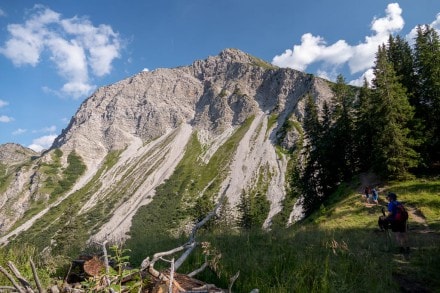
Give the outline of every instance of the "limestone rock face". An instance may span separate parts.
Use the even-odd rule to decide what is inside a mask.
[[[9,174],[0,193],[0,243],[7,243],[11,237],[32,228],[35,221],[49,213],[51,209],[62,205],[63,201],[82,189],[87,191],[87,199],[82,198],[81,208],[74,212],[80,216],[88,213],[104,202],[113,201],[105,223],[93,229],[90,236],[99,239],[111,234],[124,236],[131,224],[131,220],[141,206],[147,205],[154,199],[155,189],[172,175],[178,163],[185,156],[185,147],[194,134],[202,145],[204,152],[197,160],[208,163],[213,155],[246,121],[252,121],[230,158],[229,168],[221,171],[222,189],[227,187],[226,195],[235,210],[239,202],[240,194],[255,187],[257,181],[265,178],[265,195],[270,204],[270,210],[264,223],[264,227],[270,227],[272,217],[282,210],[282,202],[286,195],[285,180],[289,158],[275,151],[276,144],[288,150],[295,149],[299,136],[297,128],[288,126],[295,122],[299,126],[304,116],[304,100],[307,95],[312,95],[319,107],[325,101],[330,101],[332,94],[329,82],[295,70],[279,68],[236,49],[224,49],[219,55],[196,61],[191,65],[170,69],[158,69],[148,72],[142,72],[121,81],[101,88],[83,102],[69,124],[56,139],[51,149],[41,155],[15,145],[0,145],[0,162],[5,165],[17,164],[21,166],[14,175]],[[70,165],[68,156],[73,153],[78,156],[86,166],[86,170],[71,189],[54,198],[50,183],[63,181],[48,171],[48,166],[61,172]],[[26,217],[24,223],[10,231],[14,223],[21,218],[36,201],[47,202],[38,214]],[[116,151],[119,155],[117,163],[111,164],[105,159]],[[31,156],[37,156],[38,160],[30,161]],[[300,215],[296,209],[291,215]],[[121,200],[113,199],[117,193]]]
[[[33,156],[35,156],[39,155],[39,154],[31,149],[22,146],[18,144],[11,143],[7,143],[7,144],[0,145],[0,162],[1,164],[10,165],[16,164],[27,160]]]

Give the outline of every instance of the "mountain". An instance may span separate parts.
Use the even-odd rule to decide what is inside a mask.
[[[300,202],[289,206],[285,204],[289,191],[288,179],[294,163],[292,154],[300,150],[303,135],[301,125],[304,112],[305,96],[312,95],[319,107],[332,97],[331,85],[328,81],[295,70],[276,67],[237,49],[225,49],[218,55],[195,61],[192,65],[140,73],[111,85],[100,88],[82,104],[68,125],[56,139],[50,150],[38,155],[18,146],[0,145],[1,176],[0,181],[0,243],[6,244],[11,241],[31,241],[41,248],[61,249],[74,242],[99,241],[110,238],[117,240],[136,237],[136,225],[143,219],[173,234],[188,230],[199,215],[210,209],[223,192],[227,202],[229,222],[237,224],[244,211],[244,203],[254,203],[259,225],[269,229],[274,217],[282,212],[289,214],[285,226],[302,217]]]

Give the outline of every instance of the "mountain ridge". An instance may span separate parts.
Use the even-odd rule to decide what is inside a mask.
[[[193,140],[202,147],[193,164],[204,166],[211,164],[214,157],[224,145],[230,142],[240,128],[243,132],[223,159],[216,175],[196,182],[201,186],[192,192],[184,191],[185,205],[191,206],[196,198],[207,196],[214,200],[229,185],[226,196],[232,208],[235,221],[241,215],[238,207],[243,196],[253,196],[251,191],[259,186],[258,194],[263,194],[269,207],[262,226],[269,228],[273,217],[283,209],[283,201],[288,193],[286,179],[290,157],[289,152],[294,152],[301,133],[294,127],[287,127],[289,121],[300,124],[304,114],[304,97],[311,94],[319,106],[333,97],[329,82],[292,69],[277,68],[255,57],[236,49],[224,49],[219,55],[196,61],[191,65],[168,69],[160,69],[140,73],[111,85],[100,88],[83,102],[69,124],[56,139],[51,149],[29,164],[21,166],[21,173],[11,180],[0,195],[4,199],[2,205],[10,213],[0,212],[0,243],[6,243],[29,229],[32,235],[38,235],[32,227],[57,209],[62,211],[67,205],[65,200],[78,198],[78,209],[72,212],[73,219],[81,219],[99,211],[103,217],[87,221],[95,223],[85,233],[84,237],[99,240],[110,236],[124,240],[131,226],[131,219],[139,209],[154,200],[157,188],[165,183],[175,172],[182,159],[190,154],[189,143]],[[74,183],[59,195],[54,191],[67,175],[57,174],[72,166],[68,156],[77,158],[84,164],[86,171],[75,178]],[[37,218],[28,211],[33,209],[43,211],[39,205],[52,207]],[[300,206],[290,212],[289,223],[301,217]],[[192,219],[188,217],[176,224],[176,228],[188,226]],[[51,241],[44,242],[43,246],[56,246],[56,234]],[[55,223],[59,235],[66,223]],[[99,206],[104,204],[108,205],[104,211]],[[209,196],[204,191],[211,188]],[[287,152],[279,152],[279,146]],[[107,163],[113,157],[114,163]],[[53,182],[54,187],[46,182]]]

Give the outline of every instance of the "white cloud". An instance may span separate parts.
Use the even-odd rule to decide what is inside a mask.
[[[0,100],[0,108],[4,107],[10,104],[6,101]]]
[[[386,9],[386,16],[381,18],[374,18],[371,24],[372,35],[366,37],[364,42],[353,46],[347,44],[345,40],[340,40],[331,45],[327,45],[324,38],[307,33],[302,36],[300,45],[294,45],[293,50],[289,49],[282,54],[274,57],[272,63],[281,67],[288,67],[303,71],[312,63],[321,62],[325,63],[319,71],[322,76],[333,76],[333,73],[325,73],[325,69],[332,65],[333,67],[348,64],[351,73],[356,73],[364,71],[370,68],[374,65],[375,54],[380,44],[385,43],[388,39],[389,35],[400,31],[404,25],[404,19],[401,17],[402,11],[398,3],[390,3]]]
[[[88,52],[87,56],[89,65],[96,76],[102,76],[109,73],[111,70],[111,64],[114,59],[120,57],[121,42],[118,34],[114,32],[110,26],[106,25],[100,25],[97,27],[93,26],[89,20],[75,17],[74,18],[63,20],[61,24],[65,31],[68,33],[76,36],[76,40],[81,47],[85,48]]]
[[[149,72],[149,69],[147,68],[145,68],[141,71],[144,72]]]
[[[17,136],[15,135],[20,135],[27,132],[27,130],[25,129],[18,128],[18,129],[12,132],[12,135]]]
[[[6,14],[0,7],[0,17],[2,17],[6,16]]]
[[[101,76],[111,73],[113,59],[120,57],[121,43],[119,35],[113,31],[111,27],[107,25],[94,26],[88,19],[75,17],[68,19],[63,19],[61,15],[42,5],[36,5],[23,24],[11,24],[7,26],[10,37],[0,49],[0,53],[11,60],[15,66],[31,65],[37,67],[44,52],[48,52],[51,61],[55,63],[59,75],[67,81],[59,91],[54,90],[50,91],[69,95],[76,98],[89,94],[96,87],[91,82],[91,76]]]
[[[366,71],[357,79],[350,81],[349,84],[355,86],[362,86],[364,85],[364,81],[366,78],[368,85],[372,86],[371,85],[371,81],[373,80],[374,76],[374,72],[372,68],[371,68]]]
[[[0,118],[0,122],[4,123],[8,123],[13,121],[14,119],[11,117],[3,115],[1,115]]]
[[[408,42],[410,45],[414,45],[416,36],[417,36],[417,27],[416,25],[405,38]],[[436,18],[431,24],[430,22],[430,26],[436,30],[439,35],[440,33],[440,14],[439,12],[436,16]]]
[[[302,35],[301,41],[301,45],[294,45],[293,50],[287,49],[284,54],[273,57],[273,64],[282,67],[288,67],[303,71],[306,69],[309,64],[320,61],[323,61],[330,64],[340,64],[346,62],[352,55],[351,49],[345,41],[341,40],[330,46],[326,46],[325,40],[319,36],[316,37],[309,33]]]
[[[34,150],[35,151],[39,152],[43,150],[48,149],[52,144],[56,137],[56,135],[46,135],[48,136],[43,136],[39,138],[33,140],[31,145],[28,146],[29,148]]]
[[[375,34],[372,35],[365,38],[365,42],[354,47],[354,55],[349,61],[349,66],[352,73],[360,72],[369,69],[374,65],[375,55],[380,45],[387,42],[390,34],[396,33],[403,29],[404,21],[401,15],[402,11],[398,3],[390,3],[386,10],[387,15],[386,17],[373,20],[371,27]]]

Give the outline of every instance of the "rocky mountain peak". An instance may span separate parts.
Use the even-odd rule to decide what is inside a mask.
[[[22,162],[33,156],[35,156],[39,154],[33,150],[14,143],[8,143],[6,144],[0,145],[0,163],[8,164],[14,164]]]
[[[222,62],[233,63],[249,63],[253,60],[252,59],[249,54],[246,53],[240,50],[232,48],[229,48],[225,49],[219,53],[218,57]]]
[[[0,196],[0,232],[7,232],[0,240],[0,244],[7,242],[9,238],[31,228],[34,222],[32,218],[16,229],[9,231],[29,208],[41,208],[39,201],[51,200],[50,206],[34,217],[43,217],[53,206],[78,211],[78,221],[93,220],[93,230],[78,238],[93,236],[98,238],[111,234],[124,239],[132,224],[132,219],[141,207],[164,200],[164,196],[155,199],[157,188],[166,184],[179,184],[180,178],[193,178],[183,182],[182,192],[173,193],[173,201],[182,201],[181,205],[190,208],[202,195],[212,201],[228,185],[225,195],[236,218],[242,193],[250,197],[262,193],[268,212],[262,225],[269,228],[273,217],[283,209],[283,201],[286,196],[285,180],[289,171],[289,156],[277,151],[278,145],[292,152],[297,146],[301,134],[298,128],[303,116],[305,96],[312,95],[319,106],[333,97],[330,84],[323,80],[292,69],[278,68],[265,61],[236,49],[227,48],[218,54],[182,67],[143,72],[100,89],[83,102],[68,126],[55,141],[50,151],[42,154],[41,160],[35,160],[32,167],[24,166],[20,172],[6,174],[9,180]],[[63,170],[74,167],[68,156],[73,153],[86,167],[84,173],[69,190],[60,190],[59,186],[69,179]],[[0,161],[13,157],[12,162],[23,162],[20,158],[30,158],[32,153],[13,145],[0,147]],[[289,223],[301,216],[300,204],[290,212]],[[186,218],[170,229],[175,233],[187,227]],[[185,163],[178,173],[173,173],[182,159]],[[64,223],[60,213],[58,226],[63,229]],[[111,215],[111,219],[95,217],[102,214]]]

